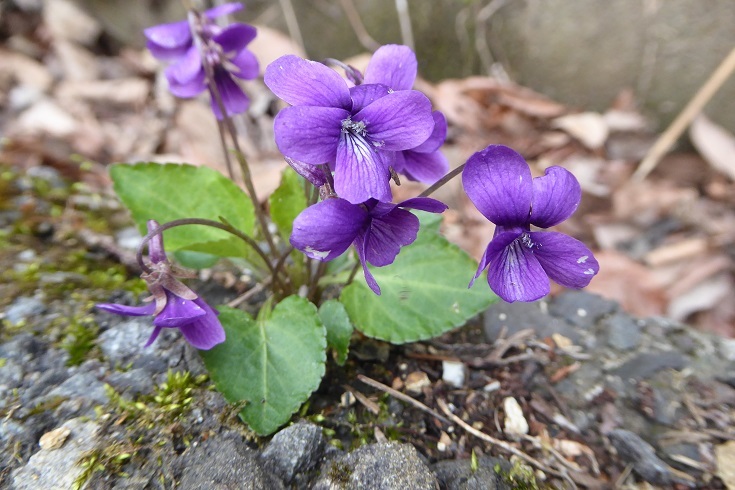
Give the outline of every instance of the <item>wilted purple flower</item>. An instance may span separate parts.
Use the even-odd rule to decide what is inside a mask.
[[[346,81],[333,70],[322,64],[287,55],[276,60],[266,68],[264,82],[279,97],[293,106],[280,111],[275,121],[275,138],[280,151],[287,157],[310,165],[333,164],[335,190],[339,196],[356,205],[371,199],[390,201],[390,168],[393,164],[395,152],[416,147],[428,139],[434,126],[430,102],[426,96],[415,90],[391,92],[387,86],[374,84],[359,85],[349,89]]]
[[[340,198],[329,198],[306,209],[295,219],[290,242],[294,247],[313,259],[327,261],[338,257],[354,244],[361,262],[368,285],[376,294],[380,295],[380,288],[367,267],[367,263],[379,267],[393,263],[401,247],[410,244],[416,239],[419,228],[419,219],[405,209],[416,209],[433,213],[442,213],[448,206],[432,198],[411,198],[398,204],[385,203],[373,200],[357,205]]]
[[[427,140],[418,146],[397,153],[394,163],[394,170],[404,175],[409,179],[430,184],[434,183],[447,173],[449,166],[447,159],[439,150],[446,138],[447,130],[447,124],[446,119],[442,113],[434,110],[433,115],[435,123],[434,130]],[[375,51],[365,71],[364,83],[384,85],[393,91],[402,90],[410,90],[415,82],[418,64],[414,53],[409,47],[401,45],[384,45]]]
[[[547,168],[544,176],[532,178],[528,165],[520,154],[505,146],[491,144],[486,149],[471,156],[464,169],[462,178],[465,191],[478,210],[497,226],[494,235],[480,262],[470,286],[488,265],[488,282],[492,290],[507,302],[537,300],[550,292],[549,278],[566,287],[579,289],[585,287],[599,270],[599,266],[591,251],[578,240],[558,232],[530,231],[531,225],[543,228],[554,226],[569,218],[577,208],[581,199],[581,189],[575,177],[562,167],[554,166]]]
[[[144,347],[147,347],[153,343],[160,333],[162,328],[178,328],[190,344],[198,349],[207,350],[225,341],[225,332],[217,317],[219,313],[213,309],[190,289],[173,277],[175,266],[168,261],[163,246],[162,234],[158,233],[149,241],[149,255],[152,271],[141,276],[147,283],[152,296],[151,301],[148,305],[137,307],[115,304],[97,304],[96,307],[109,312],[125,316],[154,316],[154,331]],[[158,223],[151,219],[147,224],[149,233],[158,228]]]
[[[214,82],[220,95],[228,116],[246,111],[250,101],[232,76],[242,79],[252,79],[258,76],[259,70],[257,59],[246,47],[256,36],[256,28],[239,22],[223,28],[214,23],[213,19],[243,9],[240,3],[228,3],[209,10],[202,14],[192,11],[189,20],[159,25],[145,29],[144,32],[148,40],[147,47],[156,58],[172,62],[165,72],[171,92],[178,97],[187,98],[196,96],[207,88],[207,66],[211,68]],[[213,111],[218,118],[222,118],[221,112],[214,95],[210,91]]]

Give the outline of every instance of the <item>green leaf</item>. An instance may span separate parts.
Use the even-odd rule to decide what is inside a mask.
[[[330,348],[334,349],[336,356],[336,361],[339,366],[344,365],[348,355],[351,336],[354,328],[342,303],[336,300],[328,300],[320,306],[318,312],[322,322],[326,328],[327,343]]]
[[[280,185],[270,196],[269,201],[271,217],[283,239],[288,241],[292,231],[293,221],[307,206],[307,200],[304,188],[304,181],[291,167],[286,167],[283,172]]]
[[[340,298],[356,328],[368,336],[398,344],[430,338],[462,325],[497,300],[485,281],[479,278],[472,289],[466,288],[478,265],[462,250],[450,243],[433,229],[421,229],[415,243],[402,248],[393,265],[379,268],[369,267],[382,290],[382,296],[375,295],[366,284],[363,275],[358,273],[356,280],[342,291]]]
[[[248,401],[240,415],[256,433],[262,435],[270,434],[288,421],[291,416],[319,385],[325,371],[326,330],[319,317],[315,306],[305,299],[297,296],[290,296],[282,301],[264,318],[256,320],[243,311],[226,307],[220,307],[220,320],[225,329],[227,338],[225,342],[208,351],[200,352],[218,390],[231,402]]]
[[[211,168],[180,164],[137,163],[133,164],[115,164],[110,167],[110,174],[114,183],[114,190],[130,211],[141,232],[145,235],[147,220],[154,219],[161,223],[184,218],[202,218],[218,221],[220,216],[225,218],[231,225],[252,237],[255,219],[253,203],[250,198],[229,179]],[[171,251],[183,249],[198,251],[220,256],[239,257],[244,255],[247,246],[239,239],[222,230],[199,225],[190,225],[175,228],[164,232],[166,249]]]

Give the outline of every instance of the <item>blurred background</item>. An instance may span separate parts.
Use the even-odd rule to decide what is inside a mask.
[[[732,282],[735,253],[735,77],[725,72],[724,81],[680,135],[674,135],[650,175],[632,175],[658,139],[735,48],[735,3],[730,0],[573,0],[251,0],[236,19],[257,25],[260,34],[251,47],[261,62],[261,69],[281,54],[296,53],[311,59],[339,58],[364,68],[370,52],[385,43],[412,45],[418,55],[420,79],[417,83],[451,124],[445,152],[455,167],[492,142],[509,145],[525,155],[537,175],[550,165],[563,165],[577,176],[585,192],[580,210],[561,230],[582,239],[596,251],[603,269],[588,289],[618,301],[635,316],[663,315],[729,336],[735,336],[735,289]],[[161,65],[144,50],[143,27],[185,18],[183,2],[163,0],[3,0],[0,4],[0,165],[17,168],[49,167],[71,180],[82,182],[90,195],[110,195],[104,166],[115,161],[179,161],[225,168],[215,125],[206,99],[178,101],[167,92]],[[237,121],[262,195],[275,188],[284,164],[272,140],[272,120],[281,104],[258,79],[243,85],[253,101],[249,112]],[[456,180],[438,195],[452,206],[443,225],[448,236],[478,259],[492,234],[492,227],[472,208]],[[415,195],[422,186],[404,182],[398,195]]]

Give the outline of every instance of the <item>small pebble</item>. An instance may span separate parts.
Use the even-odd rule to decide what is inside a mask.
[[[44,450],[52,450],[60,448],[64,444],[71,432],[70,428],[64,427],[60,427],[42,435],[39,441],[40,448]]]
[[[466,373],[466,368],[464,363],[453,361],[443,361],[442,366],[443,370],[442,379],[450,385],[456,388],[461,388],[464,384]]]

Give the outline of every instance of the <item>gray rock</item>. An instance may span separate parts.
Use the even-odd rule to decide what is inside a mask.
[[[72,431],[63,446],[59,449],[49,450],[40,450],[33,455],[25,466],[16,470],[12,474],[13,490],[66,490],[73,487],[73,483],[83,470],[77,463],[84,454],[95,447],[96,435],[99,427],[96,423],[77,418],[68,421],[61,425]]]
[[[611,373],[625,380],[633,379],[637,380],[649,378],[657,372],[664,369],[682,370],[688,363],[687,359],[681,353],[673,351],[668,352],[645,352],[638,355],[626,362]]]
[[[616,429],[607,434],[611,442],[615,448],[621,460],[628,464],[632,465],[633,469],[647,482],[659,485],[667,485],[671,483],[672,475],[668,466],[657,456],[653,447],[634,433],[621,429]]]
[[[181,472],[178,488],[187,489],[200,489],[223,490],[229,489],[256,490],[278,490],[284,488],[282,482],[275,476],[265,471],[258,460],[256,452],[247,447],[242,437],[238,433],[231,432],[213,436],[197,444],[192,444],[182,455],[177,464]]]
[[[45,304],[39,299],[35,297],[19,297],[5,310],[5,319],[11,324],[15,325],[33,316],[41,314],[46,310]]]
[[[414,447],[408,444],[388,443],[381,443],[362,446],[351,453],[336,458],[325,465],[319,478],[313,487],[313,490],[330,490],[334,489],[355,490],[392,490],[397,489],[426,490],[434,490],[439,488],[437,479],[433,473],[424,463]]]
[[[261,455],[263,461],[266,468],[271,469],[287,484],[291,484],[298,480],[303,480],[298,483],[305,483],[307,473],[314,469],[321,459],[324,452],[325,440],[320,427],[310,423],[297,423],[278,432],[272,439]]]
[[[150,318],[146,317],[140,318],[131,318],[115,325],[102,333],[98,338],[98,344],[105,357],[113,364],[117,363],[121,365],[128,363],[141,352],[141,350],[151,335],[153,328]],[[157,344],[154,344],[147,349],[157,350]]]
[[[7,391],[20,386],[23,379],[23,368],[19,363],[12,359],[5,359],[5,361],[0,368],[0,397],[4,397]]]
[[[479,457],[477,470],[472,472],[470,460],[449,460],[441,461],[433,465],[432,469],[437,476],[441,488],[448,490],[512,490],[511,486],[505,482],[500,474],[495,471],[496,465],[500,466],[501,471],[508,471],[511,466],[509,462],[499,458]]]
[[[498,302],[491,306],[484,314],[484,328],[486,338],[490,341],[496,340],[503,329],[507,330],[507,335],[511,335],[521,330],[530,328],[534,329],[539,337],[543,338],[558,333],[567,337],[576,343],[580,340],[580,335],[570,325],[556,318],[550,317],[548,313],[541,309],[547,305],[544,301],[533,303],[523,303],[519,302],[513,303]]]
[[[9,359],[13,359],[23,364],[26,369],[30,369],[29,363],[33,362],[35,357],[40,357],[42,353],[48,346],[30,333],[20,333],[4,344],[0,345],[0,357]]]
[[[97,379],[93,374],[85,372],[78,372],[56,387],[49,391],[47,398],[60,397],[72,399],[85,399],[97,404],[106,404],[109,400],[104,389],[104,384]]]
[[[556,298],[549,304],[549,311],[552,315],[567,321],[576,326],[586,329],[592,328],[597,321],[604,316],[611,314],[618,310],[619,306],[614,301],[603,298],[599,296],[581,291],[567,291]]]
[[[605,319],[602,324],[607,334],[607,344],[614,348],[623,351],[633,349],[639,345],[642,337],[641,332],[641,328],[635,320],[626,314],[620,313],[616,313]]]
[[[148,394],[153,392],[155,386],[151,375],[145,370],[139,368],[124,372],[117,371],[110,374],[106,379],[107,383],[120,393],[124,392],[134,397],[141,394]]]

